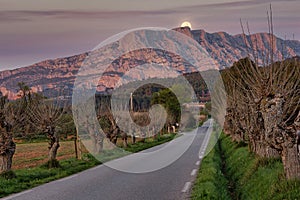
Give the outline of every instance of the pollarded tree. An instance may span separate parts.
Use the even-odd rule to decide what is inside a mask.
[[[13,140],[13,132],[19,129],[18,122],[24,118],[24,116],[22,112],[20,112],[20,101],[12,102],[8,101],[6,96],[3,96],[1,92],[0,93],[0,174],[4,174],[4,175],[8,173],[8,176],[11,170],[12,164],[12,159],[15,152],[16,146]]]
[[[298,59],[290,59],[285,61],[272,64],[269,68],[265,68],[268,75],[265,83],[266,87],[264,95],[261,95],[261,99],[260,102],[262,115],[264,120],[265,134],[266,142],[280,152],[287,179],[296,178],[300,178],[300,158],[297,153],[297,132],[300,128],[297,122],[300,110],[300,63]]]
[[[275,53],[274,48],[275,42],[273,33],[272,16],[272,10],[270,7],[270,18],[268,15],[269,29],[269,39],[270,47],[264,53],[263,66],[259,66],[258,55],[257,51],[258,47],[256,38],[245,37],[243,25],[241,24],[246,47],[250,45],[249,49],[253,51],[248,53],[248,57],[252,54],[254,62],[247,58],[239,64],[236,74],[232,76],[231,81],[237,84],[235,91],[239,93],[239,98],[236,99],[238,104],[243,104],[251,109],[246,112],[241,112],[241,108],[237,107],[238,112],[243,115],[243,119],[250,125],[246,126],[247,135],[249,135],[250,144],[254,147],[254,151],[267,156],[274,155],[274,149],[279,153],[282,159],[286,176],[289,179],[296,178],[300,179],[300,160],[297,148],[297,133],[299,129],[298,119],[300,107],[300,65],[299,58],[288,59],[284,61],[278,62],[274,61]],[[249,34],[250,35],[249,27],[247,26]],[[235,119],[238,120],[233,112]]]
[[[57,152],[60,146],[59,141],[59,133],[58,129],[67,124],[71,123],[64,120],[63,116],[67,111],[66,105],[61,102],[63,101],[51,99],[47,99],[39,99],[32,103],[28,109],[28,113],[30,117],[29,122],[42,132],[46,134],[49,140],[48,145],[49,143],[48,163],[48,167],[51,168],[55,167],[59,167],[59,164],[56,158],[57,156]]]
[[[101,118],[105,119],[108,123],[108,127],[105,129],[107,130],[106,135],[112,143],[116,144],[117,142],[118,137],[121,137],[123,144],[124,147],[127,147],[128,144],[127,139],[127,133],[121,130],[118,124],[119,120],[128,113],[128,109],[122,106],[123,105],[115,106],[114,107],[115,114],[117,113],[119,115],[115,116],[113,112],[112,114],[112,110],[109,105],[106,105],[104,111],[98,115],[99,120]]]
[[[234,64],[232,68],[226,70],[223,74],[224,81],[226,82],[226,89],[228,97],[228,106],[227,110],[229,111],[226,116],[226,122],[232,132],[232,138],[238,141],[242,140],[248,143],[250,151],[251,151],[262,157],[272,157],[277,156],[276,150],[265,141],[264,135],[265,131],[264,122],[261,109],[260,101],[265,85],[263,82],[263,68],[258,66],[248,58],[245,58]]]
[[[274,149],[281,155],[287,179],[296,178],[300,178],[300,160],[297,154],[297,131],[300,128],[295,125],[300,106],[300,61],[296,58],[280,62],[273,63],[269,66],[260,67],[251,61],[240,64],[239,73],[245,84],[240,84],[236,91],[244,91],[238,100],[238,104],[244,104],[250,108],[247,112],[243,112],[237,107],[240,113],[244,113],[244,118],[249,120],[249,124],[246,128],[249,138],[251,146],[257,154],[269,157],[273,156],[277,154]]]

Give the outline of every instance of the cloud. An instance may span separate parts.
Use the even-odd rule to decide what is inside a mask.
[[[137,16],[145,16],[150,15],[148,16],[159,15],[167,15],[180,12],[179,10],[165,9],[167,10],[147,11],[139,10],[117,11],[88,11],[66,10],[50,10],[46,11],[24,10],[1,11],[0,12],[0,21],[30,21],[36,18],[44,17],[62,19],[60,18],[68,19],[68,18],[72,19],[81,18],[79,19],[104,18],[117,18]]]
[[[31,21],[35,19],[41,18],[68,19],[86,19],[109,18],[113,19],[116,18],[130,17],[135,16],[135,17],[144,16],[167,15],[180,14],[189,14],[192,12],[196,12],[205,9],[219,9],[240,7],[244,7],[265,4],[273,3],[278,2],[295,2],[299,0],[246,0],[244,1],[240,0],[235,1],[215,3],[209,3],[207,4],[203,3],[199,3],[198,5],[178,7],[175,6],[164,9],[150,10],[115,10],[109,11],[105,10],[93,11],[67,10],[44,10],[40,11],[34,10],[10,10],[0,11],[0,22],[3,21]]]
[[[277,2],[281,2],[285,3],[290,2],[295,2],[299,0],[247,0],[245,1],[238,1],[224,2],[216,3],[202,4],[190,6],[182,7],[179,9],[192,9],[211,8],[229,8],[247,6],[251,6],[264,4],[268,4]]]
[[[20,22],[26,21],[30,21],[30,20],[24,17],[20,16],[16,16],[12,13],[9,13],[5,11],[0,11],[0,22],[4,21],[5,22],[21,21]]]

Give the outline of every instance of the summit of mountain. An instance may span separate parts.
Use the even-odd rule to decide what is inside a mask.
[[[266,57],[272,52],[274,56],[274,60],[282,60],[300,55],[300,42],[296,40],[284,40],[268,33],[257,33],[250,35],[239,34],[235,35],[231,35],[225,32],[208,33],[204,30],[191,30],[188,26],[172,29],[194,39],[206,50],[216,65],[217,69],[222,69],[232,66],[234,62],[251,54],[257,56],[259,64],[266,62]],[[0,72],[0,90],[4,95],[8,95],[9,99],[17,99],[18,83],[23,82],[32,88],[33,92],[42,92],[46,95],[50,96],[62,86],[72,92],[74,82],[79,69],[89,54],[88,52],[73,56],[43,61],[29,66],[11,70],[7,70]],[[141,49],[123,55],[112,63],[99,82],[97,90],[101,92],[111,91],[121,77],[125,75],[128,70],[140,65],[150,63],[156,63],[157,65],[170,67],[181,73],[189,73],[194,71],[191,65],[185,60],[178,55],[160,50],[150,49]],[[158,73],[156,68],[148,67],[148,69],[137,73],[127,77],[128,81],[133,80],[141,80],[156,77]],[[167,70],[160,72],[160,78],[169,75]]]

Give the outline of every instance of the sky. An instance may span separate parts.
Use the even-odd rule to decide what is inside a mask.
[[[149,1],[143,0],[62,0],[0,0],[0,71],[27,66],[40,61],[79,54],[91,50],[104,40],[120,32],[134,28],[147,27],[159,27],[172,28],[179,27],[183,21],[189,21],[192,25],[192,30],[203,29],[208,32],[215,32],[224,31],[230,34],[241,34],[240,18],[249,22],[251,33],[268,32],[267,19],[267,11],[271,2],[272,4],[274,28],[274,33],[281,38],[294,39],[300,40],[300,0],[187,0],[153,0]]]

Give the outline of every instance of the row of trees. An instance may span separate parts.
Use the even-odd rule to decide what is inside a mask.
[[[66,104],[62,105],[61,101],[46,98],[42,95],[37,93],[32,93],[30,87],[23,83],[19,83],[19,96],[20,98],[14,101],[9,101],[7,97],[0,93],[0,174],[10,172],[12,165],[12,159],[16,149],[16,145],[13,140],[13,136],[27,136],[33,134],[42,133],[48,137],[49,143],[48,166],[51,167],[58,167],[59,163],[56,159],[57,152],[60,145],[59,142],[59,130],[65,128],[69,123],[73,123],[73,119],[65,116],[68,115],[69,117],[71,109],[67,108]]]
[[[252,61],[248,57],[234,64],[234,66],[222,72],[228,97],[227,108],[227,112],[224,130],[227,134],[231,135],[232,139],[238,142],[247,142],[250,151],[262,157],[271,158],[281,156],[286,176],[289,179],[296,178],[300,178],[300,161],[298,145],[300,145],[299,140],[300,120],[300,65],[299,58],[288,59],[281,62],[273,62],[268,66],[260,67],[257,63]]]
[[[229,135],[234,141],[247,143],[250,151],[264,158],[275,158],[281,157],[283,163],[285,174],[287,179],[300,179],[300,94],[300,59],[297,57],[286,59],[284,57],[284,49],[278,54],[283,55],[282,61],[274,61],[275,56],[278,52],[275,51],[276,41],[273,33],[272,10],[271,5],[268,14],[269,36],[269,48],[263,51],[261,55],[258,50],[258,41],[255,34],[247,39],[244,31],[244,27],[241,20],[241,26],[245,44],[248,49],[248,57],[237,62],[230,68],[222,71],[222,77],[225,84],[225,88],[227,96],[227,107],[224,128],[224,132]],[[247,30],[250,35],[249,27],[247,22]]]
[[[132,139],[132,143],[136,143],[136,137],[139,137],[141,142],[145,141],[145,139],[150,133],[153,130],[149,130],[145,132],[139,132],[142,130],[136,130],[130,123],[121,121],[127,118],[125,117],[128,115],[128,111],[133,122],[141,127],[145,127],[150,124],[151,121],[160,120],[159,114],[157,112],[155,117],[150,118],[151,114],[148,107],[147,110],[142,109],[140,110],[132,109],[134,110],[129,109],[129,104],[125,105],[120,104],[114,107],[114,111],[116,111],[117,115],[113,114],[111,106],[111,96],[103,96],[102,98],[98,95],[97,106],[97,114],[98,120],[103,131],[104,135],[99,134],[90,136],[94,144],[95,153],[101,153],[103,146],[103,142],[105,138],[109,138],[110,142],[116,145],[118,137],[122,139],[123,147],[127,147],[128,143],[127,139],[129,135]],[[170,90],[166,89],[162,89],[158,92],[154,93],[151,101],[151,105],[159,104],[165,107],[167,111],[167,120],[166,125],[174,124],[179,121],[180,117],[180,106],[174,94]],[[152,133],[150,134],[154,136],[159,133]],[[124,132],[119,126],[119,125],[123,126]],[[154,122],[154,124],[159,124],[159,122]],[[131,107],[136,108],[134,105]],[[137,94],[136,97],[140,97]],[[95,133],[92,130],[91,133]]]

